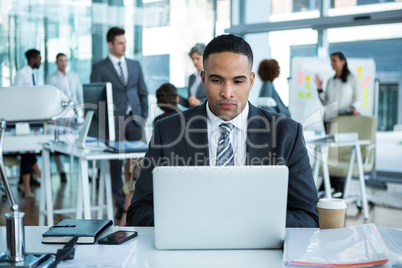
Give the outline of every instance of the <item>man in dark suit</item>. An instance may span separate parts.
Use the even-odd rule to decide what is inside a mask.
[[[135,189],[133,198],[127,214],[128,224],[138,226],[150,226],[154,225],[152,170],[157,165],[174,166],[231,165],[286,165],[289,169],[288,197],[286,227],[318,227],[318,217],[317,208],[318,196],[303,138],[302,125],[284,116],[278,115],[256,107],[248,102],[249,93],[254,84],[255,74],[252,70],[253,55],[250,45],[241,38],[231,35],[222,35],[213,39],[207,46],[204,52],[204,69],[200,74],[207,93],[207,101],[199,106],[156,122],[152,139]]]
[[[203,54],[205,47],[205,45],[201,43],[197,43],[194,47],[192,47],[189,53],[190,58],[191,58],[196,69],[195,73],[190,75],[188,83],[188,98],[186,99],[179,95],[179,104],[180,104],[188,108],[194,107],[199,105],[206,100],[206,92],[201,80],[200,73],[203,68]]]
[[[145,141],[144,126],[145,120],[148,115],[148,92],[145,84],[142,70],[139,61],[128,59],[125,57],[126,45],[125,30],[113,26],[107,33],[107,40],[110,51],[109,57],[93,65],[90,82],[111,82],[112,84],[115,120],[116,132],[116,140],[141,140]],[[112,183],[112,189],[117,209],[116,218],[121,219],[124,213],[125,197],[122,188],[122,160],[110,160]],[[129,160],[125,166],[129,165]]]

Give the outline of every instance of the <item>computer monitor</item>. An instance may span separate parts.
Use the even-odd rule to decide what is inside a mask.
[[[94,111],[94,112],[88,133],[88,137],[93,137],[99,140],[107,141],[115,141],[115,132],[114,109],[112,85],[109,81],[105,83],[92,83],[83,85],[84,109],[85,115],[89,111]]]

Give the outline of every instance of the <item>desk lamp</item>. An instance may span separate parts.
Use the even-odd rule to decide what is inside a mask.
[[[69,110],[73,108],[73,104],[63,92],[52,86],[39,86],[37,87],[18,87],[0,88],[0,174],[6,194],[11,206],[11,212],[6,214],[7,255],[0,253],[0,266],[5,266],[8,262],[8,266],[29,267],[36,267],[39,259],[29,254],[25,256],[24,216],[24,213],[19,212],[19,208],[14,199],[6,176],[3,161],[3,137],[6,127],[6,123],[10,124],[23,123],[43,123],[56,120],[64,116]]]

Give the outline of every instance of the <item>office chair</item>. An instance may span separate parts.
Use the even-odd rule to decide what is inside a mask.
[[[376,139],[376,120],[374,117],[364,116],[339,116],[332,120],[329,133],[331,135],[338,133],[349,133],[353,132],[358,133],[359,140],[369,140],[371,144],[361,146],[361,152],[363,163],[363,168],[364,174],[368,174],[374,172]],[[329,175],[332,177],[336,177],[347,178],[345,182],[343,196],[345,198],[349,197],[349,189],[351,178],[347,177],[352,147],[330,147],[328,154],[328,161]],[[351,176],[358,176],[358,168],[356,162]],[[361,209],[361,205],[359,201],[357,201],[358,208]]]
[[[372,171],[374,166],[376,141],[375,142],[376,130],[376,120],[374,117],[364,116],[339,116],[332,120],[329,134],[357,132],[360,140],[370,140],[371,144],[367,145],[361,146],[364,173],[368,173]],[[333,165],[329,165],[329,172],[331,176],[342,177],[346,177],[349,164],[349,160],[351,151],[351,148],[345,147],[332,147],[329,151],[329,164],[334,163]],[[357,177],[358,173],[357,166],[355,166],[352,175]]]
[[[8,265],[25,267],[39,262],[39,258],[32,255],[25,255],[24,218],[24,213],[20,212],[12,194],[5,171],[3,153],[3,140],[6,124],[14,124],[22,122],[27,123],[41,123],[53,121],[64,116],[69,110],[73,108],[73,104],[63,92],[56,88],[51,86],[41,86],[37,87],[20,87],[0,88],[0,175],[6,194],[11,206],[11,212],[6,214],[7,252],[7,256],[1,253],[0,266]]]

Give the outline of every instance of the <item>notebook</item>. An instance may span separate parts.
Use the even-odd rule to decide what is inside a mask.
[[[288,168],[284,166],[254,166],[232,167],[212,167],[208,166],[188,167],[155,167],[153,175],[155,235],[155,246],[159,249],[240,249],[279,248],[283,246],[285,231],[287,199],[288,175]]]
[[[104,219],[106,220],[94,220],[72,219],[65,219],[53,226],[49,230],[42,234],[43,238],[42,242],[45,243],[63,244],[67,243],[75,236],[79,236],[77,243],[85,244],[94,243],[97,237],[113,223],[112,220]]]

